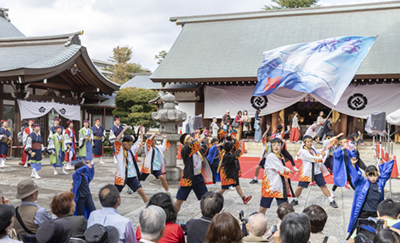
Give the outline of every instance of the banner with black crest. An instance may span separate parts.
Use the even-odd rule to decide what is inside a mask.
[[[21,115],[21,119],[37,118],[45,115],[49,112],[54,108],[57,113],[61,116],[67,119],[81,121],[81,114],[79,105],[75,105],[55,102],[53,101],[37,101],[17,100],[19,107]]]

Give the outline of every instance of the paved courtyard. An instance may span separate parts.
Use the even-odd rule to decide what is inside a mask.
[[[307,206],[313,204],[319,205],[326,209],[329,216],[324,232],[326,234],[335,236],[340,240],[346,238],[346,231],[350,213],[353,196],[353,191],[348,189],[338,188],[335,195],[335,199],[339,207],[338,209],[331,208],[328,201],[323,195],[318,187],[311,187],[305,190],[299,200],[299,205],[295,207],[296,212],[300,212]],[[41,188],[38,201],[38,204],[50,210],[50,203],[54,195],[62,191],[66,191],[70,190],[72,181],[72,171],[67,175],[53,175],[53,171],[47,157],[42,164],[42,169],[39,173],[42,178],[36,181]],[[235,191],[226,191],[224,195],[225,201],[223,210],[231,213],[237,216],[239,211],[243,210],[246,216],[253,212],[258,211],[259,207],[261,187],[261,180],[258,184],[252,185],[249,184],[250,179],[241,179],[240,183],[246,195],[253,194],[253,199],[248,205],[244,205]],[[15,198],[16,187],[19,181],[30,177],[31,170],[17,165],[19,161],[18,159],[7,160],[8,169],[1,169],[0,178],[0,186],[3,190],[4,195],[8,197],[13,205],[18,205],[20,201]],[[115,166],[111,157],[104,157],[105,165],[99,165],[97,159],[95,162],[95,176],[90,186],[94,201],[97,208],[101,208],[97,195],[99,188],[106,184],[114,182]],[[126,194],[126,187],[121,195],[122,204],[118,209],[119,213],[130,219],[136,228],[138,225],[138,217],[139,213],[145,206],[138,194]],[[183,223],[192,218],[197,218],[201,217],[200,206],[195,196],[192,192],[187,201],[182,206],[182,208],[178,216],[177,223]],[[142,182],[144,190],[149,197],[158,192],[164,192],[160,182],[151,175],[146,182]],[[267,211],[267,215],[270,220],[269,227],[277,223],[276,208],[277,208],[275,200],[271,209]],[[169,182],[170,186],[170,190],[175,200],[178,187],[178,182]],[[396,198],[400,185],[399,180],[392,180],[393,193]],[[220,187],[219,183],[208,186],[208,190],[218,191]],[[296,188],[298,182],[295,182],[291,185]],[[178,161],[178,166],[182,166],[182,161]],[[389,190],[389,185],[385,188]],[[389,197],[388,191],[386,196]]]

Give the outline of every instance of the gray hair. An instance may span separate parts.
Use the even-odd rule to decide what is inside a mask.
[[[255,214],[254,214],[249,217],[248,226],[250,233],[256,236],[262,236],[265,232],[268,226],[268,220],[265,214],[257,213]]]
[[[151,205],[141,211],[139,215],[139,221],[141,232],[142,238],[152,241],[152,240],[156,240],[160,235],[165,226],[166,222],[166,216],[165,212],[161,207],[153,205]]]

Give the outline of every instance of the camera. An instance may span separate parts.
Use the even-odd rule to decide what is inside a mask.
[[[357,220],[357,225],[356,227],[357,231],[357,235],[354,239],[355,243],[362,242],[370,242],[372,243],[374,238],[377,233],[383,229],[384,222],[383,220],[379,220],[375,218],[370,217],[368,218],[361,218]]]

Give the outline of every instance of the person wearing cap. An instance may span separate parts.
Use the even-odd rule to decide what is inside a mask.
[[[115,174],[115,186],[120,193],[126,184],[133,192],[137,192],[141,197],[145,204],[149,200],[142,187],[139,180],[140,178],[140,171],[135,158],[136,153],[139,151],[142,145],[144,131],[142,125],[139,126],[140,135],[136,142],[131,135],[124,135],[122,142],[118,142],[125,132],[129,128],[127,125],[117,137],[115,143],[114,142],[117,161],[117,170]]]
[[[38,228],[45,222],[52,219],[50,215],[46,209],[41,207],[34,202],[38,199],[39,191],[40,187],[31,179],[27,179],[19,182],[17,186],[17,191],[16,198],[21,200],[21,205],[16,208],[16,213],[17,217],[15,218],[14,227],[18,235],[36,234]]]
[[[93,155],[92,151],[93,141],[93,133],[91,129],[89,127],[89,120],[84,120],[83,123],[84,127],[79,130],[79,153],[78,155],[82,158],[83,162],[88,163],[92,163],[93,165]]]
[[[6,168],[5,162],[7,158],[7,156],[8,148],[11,146],[12,138],[10,131],[7,128],[7,121],[5,120],[1,120],[0,135],[0,169]]]
[[[71,144],[67,145],[65,137],[61,134],[62,130],[62,126],[57,126],[56,128],[55,126],[56,133],[51,136],[50,139],[47,149],[47,151],[50,155],[50,163],[52,166],[54,171],[54,175],[58,174],[56,169],[57,167],[61,167],[61,174],[65,174],[64,175],[68,174],[65,170],[64,163],[65,165],[65,153],[70,149],[71,145]]]
[[[26,163],[28,155],[27,154],[25,151],[25,149],[27,138],[29,135],[29,134],[33,132],[33,128],[34,120],[32,119],[31,118],[28,122],[28,126],[23,129],[23,135],[22,142],[24,147],[23,151],[23,155],[22,156],[21,161],[18,165],[26,167],[28,167],[28,164],[30,163]]]
[[[66,143],[67,146],[70,146],[69,150],[66,152],[65,157],[66,166],[66,170],[71,170],[73,169],[72,164],[72,162],[76,161],[76,139],[75,132],[73,129],[73,121],[67,121],[67,126],[68,126],[65,131],[64,136]]]
[[[298,205],[298,198],[301,194],[303,189],[308,187],[311,182],[315,181],[318,186],[319,186],[323,193],[328,199],[331,207],[338,208],[338,207],[325,183],[324,177],[329,175],[329,171],[328,171],[323,163],[323,159],[326,153],[323,150],[320,154],[313,146],[313,138],[310,136],[304,136],[303,139],[304,145],[301,152],[300,157],[303,163],[303,165],[300,172],[300,176],[298,186],[296,189],[293,201],[291,203],[293,206]]]
[[[72,226],[71,222],[65,219],[58,219],[54,220],[50,220],[43,223],[38,229],[36,234],[36,238],[39,243],[65,243],[69,242],[70,239],[72,235]]]
[[[103,207],[102,209],[93,211],[90,216],[88,220],[87,228],[89,229],[92,225],[99,224],[106,226],[113,226],[117,228],[119,232],[119,242],[123,243],[128,242],[136,243],[136,237],[134,229],[131,221],[127,217],[122,216],[118,213],[117,209],[121,204],[121,198],[118,189],[113,185],[109,184],[102,187],[99,191],[99,196],[100,202]],[[121,148],[116,147],[116,151],[120,150]],[[165,225],[165,219],[164,222]]]
[[[15,217],[15,210],[14,206],[10,205],[0,204],[0,242],[8,243],[21,242],[16,240],[11,239],[8,233],[13,227],[14,225]]]
[[[141,172],[139,177],[141,181],[145,181],[149,174],[153,174],[156,178],[160,180],[167,194],[170,196],[169,188],[167,180],[165,178],[164,174],[166,174],[165,164],[165,160],[163,155],[171,146],[167,139],[167,135],[164,133],[162,134],[163,140],[162,145],[157,145],[154,139],[159,133],[155,133],[149,137],[146,141],[145,146],[145,160],[142,165]]]
[[[38,124],[34,124],[33,127],[33,132],[29,134],[29,135],[26,141],[25,151],[28,155],[28,160],[31,165],[32,170],[31,177],[38,179],[42,178],[38,175],[38,171],[42,170],[41,169],[41,164],[45,149],[43,143],[44,142],[40,134],[40,125]]]
[[[211,166],[214,172],[216,182],[220,182],[221,181],[220,174],[216,172],[220,161],[220,152],[222,151],[223,147],[222,147],[224,143],[223,142],[219,142],[217,138],[213,138],[210,143],[211,145],[207,158],[207,159],[211,164]]]
[[[50,141],[50,137],[54,134],[56,133],[56,127],[59,127],[60,126],[61,118],[60,118],[56,116],[55,118],[54,116],[54,124],[50,129],[49,133],[48,142]],[[62,134],[64,134],[64,129],[61,125],[62,130]]]
[[[294,172],[286,166],[284,157],[281,153],[283,145],[283,141],[278,138],[273,138],[270,143],[271,143],[271,152],[267,154],[265,161],[264,171],[264,176],[262,181],[261,198],[259,213],[265,214],[268,208],[269,209],[274,198],[277,202],[278,206],[283,203],[288,202],[288,197],[293,197],[293,191],[291,187],[290,178],[290,174]]]
[[[178,213],[179,212],[182,204],[187,198],[192,190],[194,191],[198,200],[208,191],[206,184],[211,184],[215,183],[215,179],[213,171],[209,161],[207,159],[202,153],[200,143],[206,139],[204,134],[200,135],[200,138],[196,141],[190,134],[186,133],[180,136],[180,141],[183,146],[181,153],[184,165],[184,166],[176,198],[175,207]]]
[[[223,145],[223,149],[220,154],[220,162],[217,169],[217,173],[220,173],[221,181],[221,188],[219,191],[222,195],[230,186],[235,187],[237,192],[242,199],[244,204],[247,204],[252,198],[252,194],[246,197],[243,192],[240,186],[239,181],[239,177],[241,177],[241,171],[240,167],[239,158],[242,154],[241,149],[235,149],[234,142],[227,142]]]
[[[101,121],[100,119],[96,119],[95,122],[95,124],[91,129],[93,133],[94,138],[93,143],[94,144],[93,149],[93,153],[95,158],[99,158],[99,162],[100,164],[104,164],[104,161],[103,163],[102,158],[104,154],[103,148],[103,144],[106,139],[106,133],[104,128],[100,125]]]
[[[117,164],[117,160],[116,155],[114,143],[115,143],[116,139],[121,133],[124,129],[121,125],[120,127],[120,118],[115,118],[114,123],[114,127],[113,125],[110,129],[109,139],[109,143],[111,143],[113,147],[113,151],[114,163]],[[117,141],[120,142],[122,141],[123,137],[123,135],[120,137],[121,141]]]
[[[112,226],[104,226],[100,224],[95,224],[91,226],[85,231],[85,242],[88,243],[118,243],[119,241],[119,234],[118,229]]]

